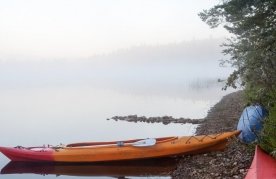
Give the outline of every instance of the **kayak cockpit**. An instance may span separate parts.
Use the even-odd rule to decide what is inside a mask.
[[[111,145],[116,145],[121,146],[125,145],[134,144],[140,141],[144,141],[150,139],[152,140],[154,138],[150,138],[146,139],[137,139],[121,141],[102,142],[90,142],[74,143],[66,145],[66,147],[90,147],[94,146]],[[179,137],[171,136],[173,137],[169,137],[155,138],[154,139],[158,145],[159,142],[160,143],[171,141],[176,139]]]

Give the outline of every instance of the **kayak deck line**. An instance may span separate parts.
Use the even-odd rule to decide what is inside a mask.
[[[28,147],[30,148],[20,147],[15,148],[7,147],[0,147],[0,151],[12,161],[28,161],[51,162],[92,162],[113,161],[134,160],[138,159],[155,158],[188,154],[192,154],[223,150],[227,145],[228,139],[237,135],[241,132],[239,131],[234,131],[228,132],[210,135],[190,136],[169,137],[142,139],[127,140],[123,141],[101,142],[88,142],[76,143],[65,145],[56,146],[56,147],[51,146],[40,148],[42,147]]]
[[[118,145],[120,146],[128,145],[132,145],[136,142],[140,141],[141,140],[147,140],[145,139],[137,139],[133,140],[123,141],[105,142],[99,142],[81,143],[77,143],[69,144],[64,147],[60,147],[63,148],[69,149],[78,148],[88,147],[109,146],[117,145],[119,144],[117,143],[123,142],[123,145]],[[218,133],[220,134],[212,135],[194,136],[190,136],[190,137],[186,142],[187,145],[191,139],[195,139],[201,142],[206,138],[216,139],[219,136],[223,134],[224,133]],[[172,136],[174,137],[170,137],[156,138],[156,143],[159,144],[159,143],[171,141],[180,138],[177,136]],[[149,137],[148,139],[150,139]]]

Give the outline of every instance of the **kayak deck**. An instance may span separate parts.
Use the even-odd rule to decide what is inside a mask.
[[[142,140],[147,140],[145,139],[134,139],[132,140],[119,141],[103,142],[87,142],[77,143],[67,144],[66,147],[89,147],[98,146],[102,145],[100,146],[111,145],[127,145],[135,143]],[[156,143],[166,142],[172,140],[176,139],[177,137],[173,136],[175,137],[168,137],[156,138]]]

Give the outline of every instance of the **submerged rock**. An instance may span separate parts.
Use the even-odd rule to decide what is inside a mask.
[[[198,119],[182,118],[184,117],[178,118],[174,118],[171,116],[153,117],[149,117],[133,115],[130,115],[126,116],[115,116],[111,118],[112,119],[116,121],[122,121],[135,122],[139,122],[156,123],[162,123],[166,125],[166,124],[173,123],[185,124],[186,123],[197,124],[201,124],[203,121],[203,119]],[[110,119],[106,119],[109,120],[111,120]]]

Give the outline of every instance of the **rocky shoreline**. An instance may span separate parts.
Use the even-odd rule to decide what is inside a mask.
[[[217,152],[195,155],[183,155],[177,159],[177,167],[171,174],[172,179],[233,179],[231,178],[241,179],[245,176],[253,158],[254,152],[254,147],[241,143],[238,139],[233,138],[224,152]],[[243,91],[237,91],[225,96],[214,106],[210,109],[206,117],[202,119],[179,118],[177,119],[170,116],[156,117],[148,117],[134,115],[124,116],[115,116],[111,118],[116,121],[121,120],[131,122],[144,122],[151,123],[160,122],[164,124],[175,123],[186,123],[199,124],[199,127],[197,128],[196,135],[211,134],[235,130],[237,126],[238,120],[245,106],[243,98]]]
[[[194,155],[183,156],[179,159],[176,170],[172,174],[173,179],[232,179],[232,178],[241,179],[246,175],[247,171],[250,166],[254,153],[254,147],[244,144],[239,141],[236,138],[231,140],[228,146],[225,151],[221,152],[215,152],[206,154]],[[216,133],[226,131],[235,130],[238,122],[238,120],[245,105],[243,101],[243,96],[242,91],[238,91],[225,96],[211,109],[201,125],[197,128],[196,135]]]

